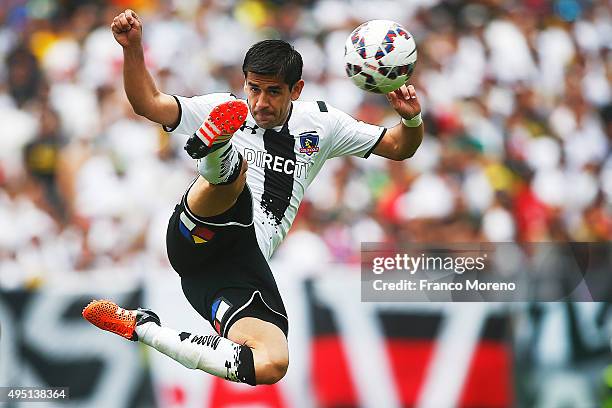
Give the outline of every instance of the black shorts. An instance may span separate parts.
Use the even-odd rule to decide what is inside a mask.
[[[254,317],[275,324],[288,336],[288,323],[286,311],[271,270],[258,245],[253,224],[252,196],[246,184],[235,205],[224,213],[214,217],[200,218],[194,215],[188,208],[185,194],[170,219],[167,232],[167,251],[172,268],[181,276],[181,283],[184,294],[194,309],[210,323],[220,336],[226,337],[232,324],[242,317]]]

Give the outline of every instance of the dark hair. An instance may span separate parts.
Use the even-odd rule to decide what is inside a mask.
[[[245,56],[242,69],[245,76],[249,72],[261,75],[272,75],[281,77],[290,89],[301,79],[303,63],[301,55],[287,42],[280,40],[263,40],[251,46]]]

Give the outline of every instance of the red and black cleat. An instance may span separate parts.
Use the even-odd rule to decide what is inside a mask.
[[[224,145],[242,125],[246,119],[248,111],[248,106],[243,100],[231,100],[221,103],[213,108],[208,117],[190,138],[185,145],[185,149],[192,158],[199,159],[204,157],[211,152]]]

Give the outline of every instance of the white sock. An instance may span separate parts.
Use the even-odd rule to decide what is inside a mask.
[[[230,184],[237,178],[240,172],[242,161],[242,155],[236,150],[231,142],[227,142],[225,145],[211,152],[207,156],[197,161],[198,172],[208,181],[212,184]]]
[[[161,327],[153,322],[147,322],[135,328],[139,341],[152,347],[189,368],[202,370],[213,375],[235,382],[244,382],[255,386],[255,376],[253,358],[251,349],[233,342],[228,339],[215,335],[209,335],[199,336],[184,332],[180,333],[167,327]]]

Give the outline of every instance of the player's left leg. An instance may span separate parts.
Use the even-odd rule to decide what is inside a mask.
[[[229,330],[228,339],[215,335],[199,335],[178,331],[161,325],[160,318],[149,309],[126,310],[107,300],[97,301],[93,300],[83,311],[83,316],[93,324],[100,328],[114,333],[133,341],[139,341],[152,347],[170,357],[188,368],[201,370],[231,381],[247,383],[251,385],[276,383],[285,375],[288,365],[288,346],[284,332],[274,324],[254,317],[244,317],[235,322]]]
[[[200,335],[176,331],[153,322],[137,325],[135,332],[139,341],[150,346],[176,360],[188,368],[204,370],[209,373],[232,381],[243,382],[253,385],[276,383],[285,376],[288,366],[288,343],[284,332],[277,325],[255,317],[242,317],[230,327],[227,338],[216,335]]]
[[[84,309],[83,316],[97,327],[146,344],[174,359],[189,368],[202,370],[225,379],[252,384],[271,384],[283,377],[287,367],[287,340],[288,324],[287,315],[272,273],[258,246],[252,218],[252,197],[249,189],[245,188],[232,208],[219,217],[203,220],[193,216],[186,205],[186,196],[177,207],[169,222],[167,240],[169,260],[181,278],[181,286],[188,301],[211,325],[219,335],[200,335],[177,331],[161,325],[158,317],[148,310],[124,310],[108,300],[93,302]]]
[[[228,338],[236,343],[249,347],[252,351],[257,384],[272,384],[277,382],[284,377],[287,371],[289,362],[289,356],[287,339],[281,329],[277,326],[269,322],[253,317],[243,317],[231,326],[228,333]]]
[[[122,308],[108,300],[94,300],[83,309],[83,316],[90,322],[100,328],[111,332],[133,341],[139,341],[152,347],[170,357],[188,368],[199,369],[231,381],[247,383],[251,385],[256,385],[253,353],[249,347],[235,343],[228,339],[215,335],[207,335],[201,336],[184,332],[178,332],[170,328],[162,326],[159,317],[149,309],[127,310]]]

